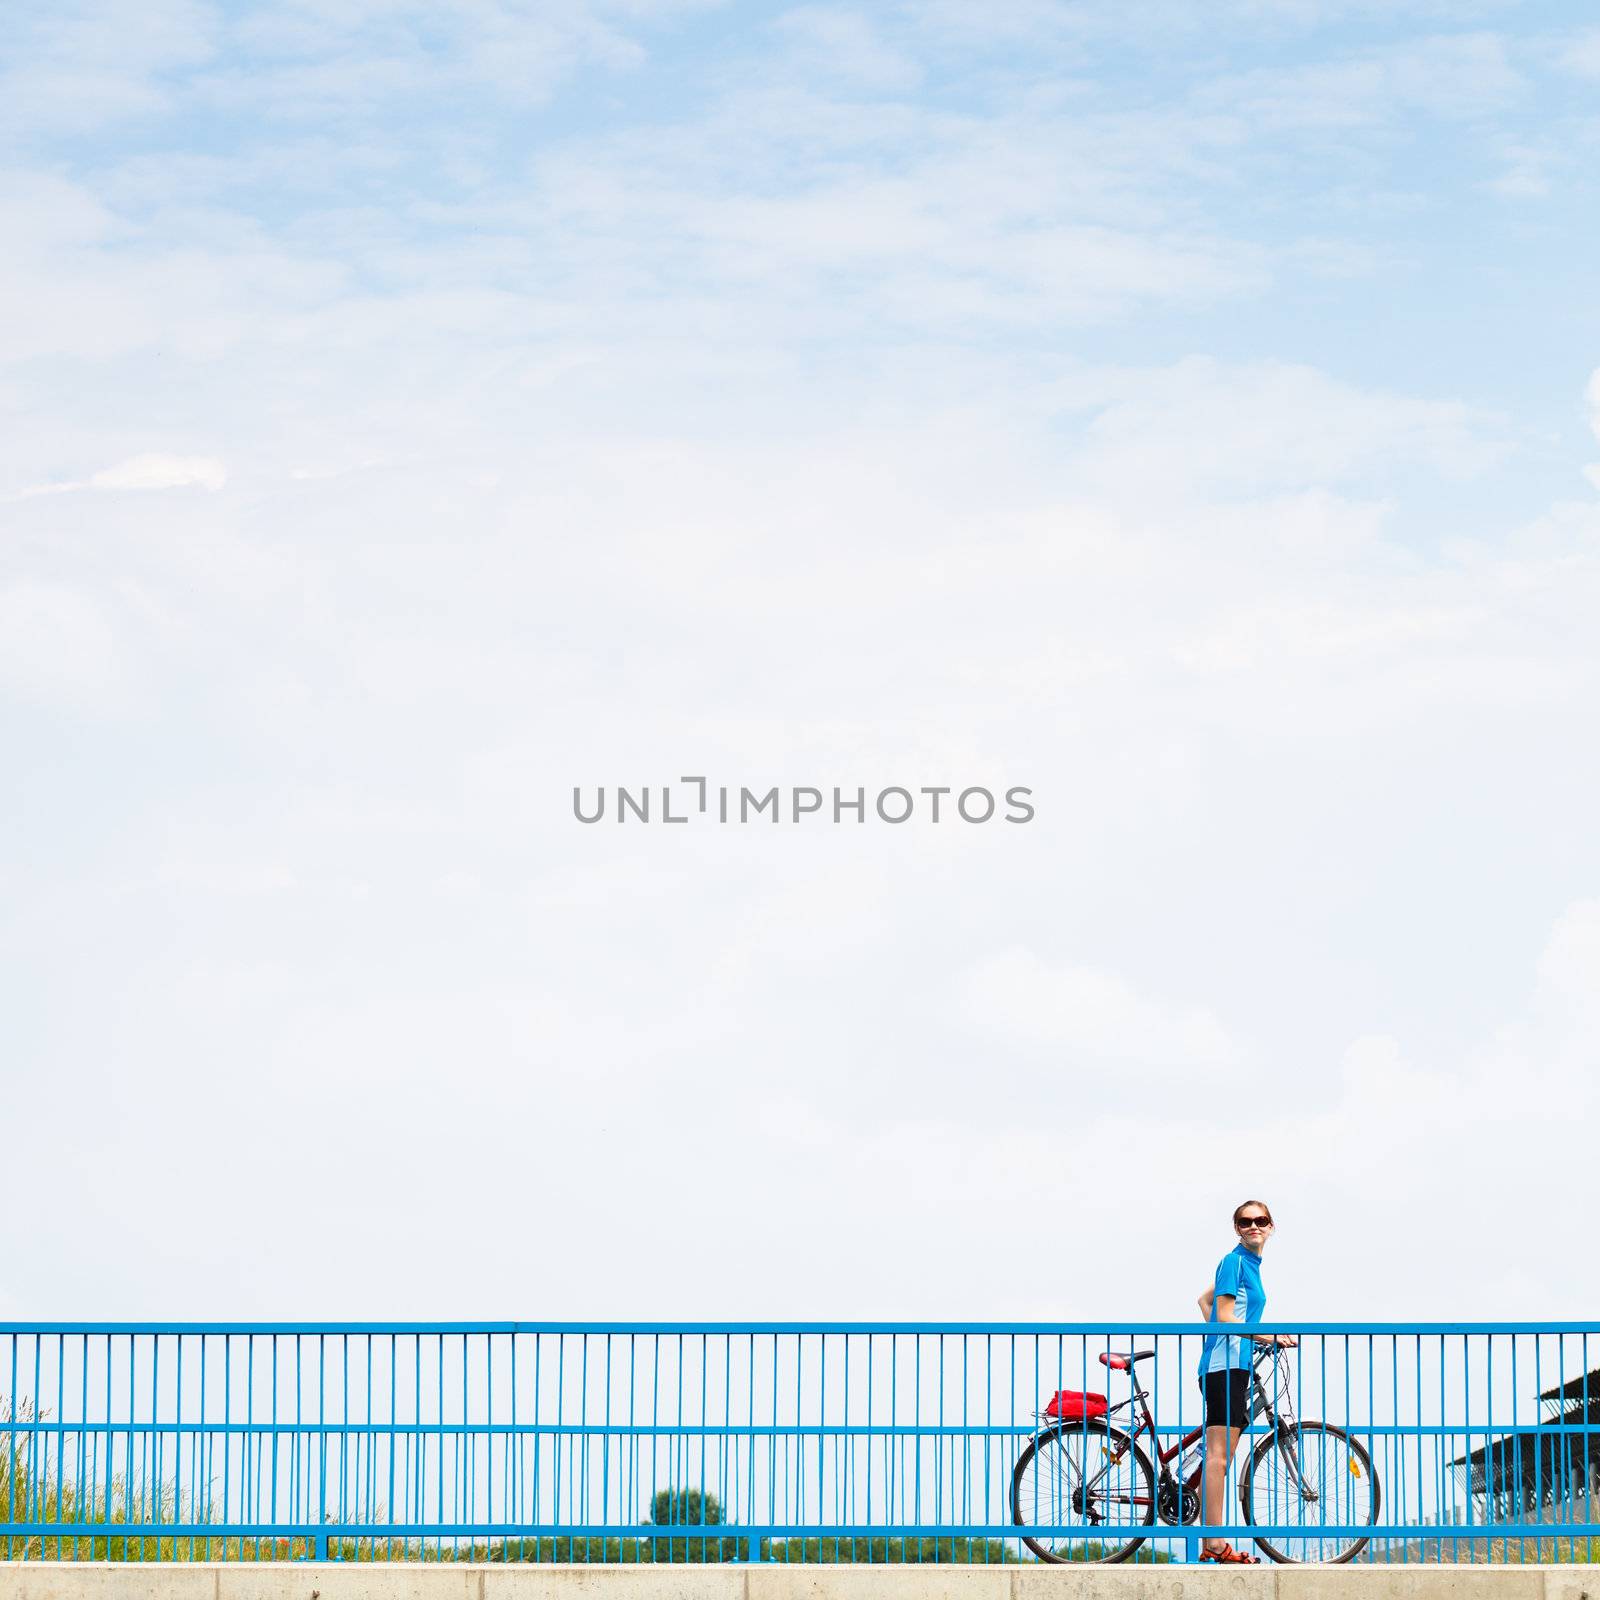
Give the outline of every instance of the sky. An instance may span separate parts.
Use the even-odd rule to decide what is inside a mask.
[[[1248,1195],[1279,1219],[1265,1274],[1274,1319],[1457,1321],[1591,1316],[1595,1189],[1584,1158],[1600,1059],[1600,648],[1600,31],[1588,6],[1484,0],[742,4],[687,0],[21,3],[0,44],[0,1042],[9,1213],[0,1318],[1188,1319]],[[716,787],[1031,789],[1031,821],[577,822],[572,792],[674,786],[694,774]]]

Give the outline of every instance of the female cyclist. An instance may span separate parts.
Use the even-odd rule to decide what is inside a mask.
[[[1207,1524],[1223,1523],[1226,1475],[1240,1434],[1247,1424],[1252,1343],[1297,1344],[1292,1335],[1210,1334],[1204,1337],[1200,1366],[1206,1429],[1206,1445],[1200,1521]],[[1252,1324],[1261,1321],[1265,1303],[1260,1270],[1262,1250],[1275,1225],[1265,1202],[1247,1201],[1235,1208],[1232,1222],[1240,1241],[1218,1265],[1213,1282],[1198,1299],[1207,1324]],[[1254,1564],[1257,1558],[1235,1550],[1224,1538],[1205,1538],[1201,1561]]]

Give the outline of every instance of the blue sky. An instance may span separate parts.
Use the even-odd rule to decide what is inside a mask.
[[[53,1135],[9,1157],[14,1182],[66,1196],[0,1293],[9,1314],[1095,1314],[1183,1315],[1233,1202],[1268,1194],[1291,1306],[1345,1315],[1326,1285],[1368,1266],[1352,1215],[1381,1187],[1415,1209],[1437,1277],[1392,1262],[1366,1285],[1373,1315],[1572,1311],[1564,1270],[1593,1210],[1574,1173],[1539,1241],[1440,1200],[1593,1109],[1600,943],[1594,620],[1600,605],[1600,320],[1594,288],[1600,29],[1583,6],[1288,3],[779,6],[690,4],[157,4],[27,8],[0,48],[0,741],[0,944],[12,1116]],[[1031,784],[1039,816],[1021,829],[584,830],[570,819],[572,785],[666,783],[692,771],[729,784]],[[373,1234],[405,1241],[457,1285],[512,1267],[539,1295],[439,1290],[360,1250],[327,1299],[261,1281],[250,1262]],[[696,1287],[635,1245],[664,1198],[715,1215],[742,1282]],[[115,1195],[186,1225],[78,1252]],[[1103,1229],[1121,1221],[1159,1236],[1148,1257],[1105,1266]],[[1163,1179],[1133,1182],[1123,1152],[1147,1135]],[[974,1264],[976,1298],[946,1274],[952,1250]],[[1089,1307],[1057,1286],[1108,1272]],[[885,1283],[885,1250],[920,1268]]]

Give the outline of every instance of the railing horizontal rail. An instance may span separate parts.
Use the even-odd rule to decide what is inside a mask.
[[[1040,1432],[1040,1421],[993,1424],[729,1424],[413,1422],[400,1423],[258,1422],[164,1422],[140,1421],[97,1425],[96,1431],[118,1437],[157,1434],[308,1437],[373,1435],[387,1438],[413,1436],[488,1436],[782,1438],[803,1434],[808,1437],[999,1438],[1031,1438]],[[1457,1440],[1484,1433],[1483,1426],[1432,1424],[1362,1423],[1351,1426],[1363,1437],[1447,1436]],[[74,1435],[85,1430],[86,1424],[0,1418],[0,1434]],[[1528,1423],[1521,1425],[1542,1435],[1600,1435],[1600,1422],[1590,1423]],[[1193,1430],[1193,1422],[1187,1426],[1158,1425],[1154,1431],[1162,1437],[1180,1437]],[[1242,1438],[1266,1436],[1267,1428],[1246,1427]]]
[[[137,1528],[118,1525],[36,1522],[6,1525],[7,1533],[73,1541],[124,1539],[132,1543],[143,1537],[218,1539],[223,1537],[302,1538],[309,1531],[301,1524],[215,1523],[161,1523]],[[428,1536],[481,1539],[616,1538],[618,1529],[607,1523],[554,1523],[515,1525],[480,1523],[444,1523],[428,1529]],[[1446,1526],[1430,1523],[1379,1523],[1365,1526],[1372,1537],[1459,1540],[1486,1535],[1548,1540],[1569,1530],[1547,1523],[1505,1523],[1489,1529],[1466,1525]],[[748,1538],[797,1539],[801,1531],[784,1523],[742,1523],[737,1526],[696,1524],[631,1530],[631,1536],[646,1542],[710,1542]],[[1012,1524],[947,1522],[905,1526],[893,1535],[932,1540],[955,1538],[1015,1539],[1017,1529]],[[315,1530],[333,1539],[415,1539],[417,1531],[407,1524],[328,1523]],[[1236,1538],[1304,1537],[1306,1527],[1299,1523],[1224,1523],[1207,1530]],[[878,1524],[843,1524],[803,1531],[808,1539],[883,1539],[886,1530]],[[1152,1539],[1184,1540],[1188,1530],[1157,1525],[1150,1531]]]
[[[997,1337],[1004,1336],[1061,1336],[1123,1339],[1151,1334],[1197,1337],[1202,1330],[1193,1322],[1006,1322],[940,1323],[843,1321],[839,1322],[538,1322],[506,1321],[271,1323],[267,1322],[68,1322],[0,1322],[0,1339],[15,1334],[175,1335],[292,1336],[534,1335],[600,1336],[611,1335],[869,1335]],[[1600,1336],[1600,1322],[1458,1322],[1428,1323],[1264,1322],[1252,1325],[1252,1331],[1319,1335],[1439,1338],[1491,1334]]]

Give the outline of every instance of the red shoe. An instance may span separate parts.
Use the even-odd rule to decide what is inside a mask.
[[[1225,1543],[1220,1550],[1202,1549],[1200,1562],[1213,1562],[1221,1564],[1259,1564],[1259,1558],[1238,1551]]]

